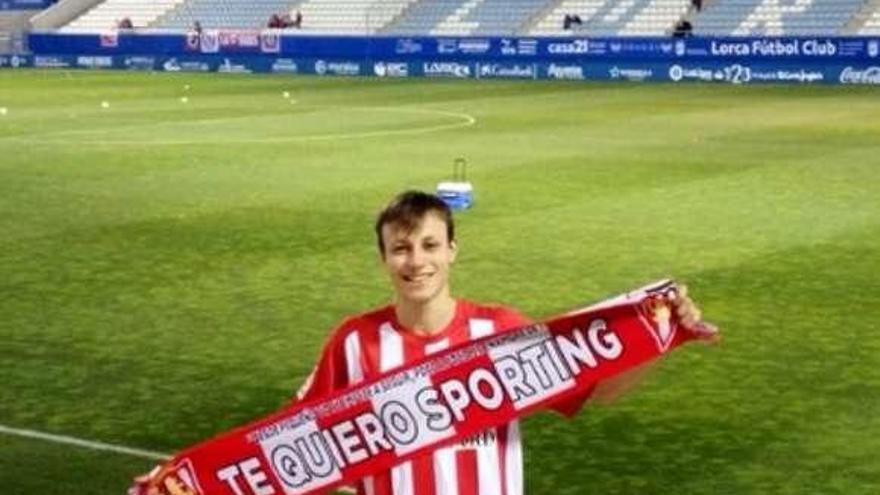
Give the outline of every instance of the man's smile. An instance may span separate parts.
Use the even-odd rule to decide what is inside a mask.
[[[418,283],[426,281],[432,277],[435,273],[421,273],[419,274],[413,274],[405,275],[407,274],[402,275],[403,280],[410,283]]]

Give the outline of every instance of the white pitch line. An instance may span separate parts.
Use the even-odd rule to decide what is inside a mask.
[[[172,457],[167,454],[140,449],[94,441],[86,440],[68,436],[51,434],[33,430],[13,428],[2,425],[0,425],[0,434],[4,434],[21,437],[41,440],[49,442],[70,445],[92,450],[105,451],[122,454],[159,461],[167,460]],[[351,494],[356,493],[354,489],[347,486],[337,488],[337,492],[342,493]]]
[[[431,126],[403,129],[385,129],[345,133],[334,133],[292,136],[283,136],[256,138],[224,138],[219,141],[201,139],[169,140],[110,140],[106,139],[96,140],[78,139],[75,143],[83,145],[89,144],[103,146],[184,145],[230,144],[263,144],[354,139],[425,134],[473,126],[478,121],[475,117],[466,113],[434,109],[399,106],[397,107],[351,107],[346,110],[362,110],[416,114],[422,114],[454,118],[459,121]],[[66,143],[72,141],[55,139],[51,137],[77,134],[81,136],[99,132],[95,130],[73,130],[42,134],[38,136],[11,136],[0,139],[21,142],[30,142],[38,140],[42,143]],[[113,131],[141,129],[166,125],[188,125],[194,122],[180,121],[171,123],[153,123],[114,129]],[[227,117],[216,119],[201,119],[201,123],[236,120],[246,117]],[[325,110],[333,110],[339,107],[326,107]]]
[[[171,458],[168,454],[100,442],[81,439],[68,436],[51,434],[32,430],[13,428],[2,425],[0,425],[0,433],[9,435],[42,440],[49,442],[71,445],[92,450],[106,451],[154,460],[166,460]]]

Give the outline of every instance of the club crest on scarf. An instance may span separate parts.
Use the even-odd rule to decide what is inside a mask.
[[[639,315],[649,329],[651,330],[651,334],[661,351],[666,351],[674,339],[677,327],[677,324],[672,316],[670,305],[666,295],[661,293],[655,293],[646,298],[638,307]]]
[[[176,463],[156,470],[141,478],[137,479],[135,485],[128,490],[128,495],[202,495],[195,472],[189,459],[183,459]]]

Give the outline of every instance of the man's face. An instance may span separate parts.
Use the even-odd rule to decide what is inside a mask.
[[[429,212],[412,231],[407,231],[394,224],[387,224],[382,227],[382,237],[384,245],[384,263],[400,302],[425,303],[448,291],[450,267],[456,256],[456,244],[448,240],[445,222],[438,215]]]

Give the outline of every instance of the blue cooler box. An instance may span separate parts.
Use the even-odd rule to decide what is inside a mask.
[[[452,210],[461,210],[470,208],[474,205],[473,187],[470,182],[442,182],[437,185],[437,196],[441,198]]]

